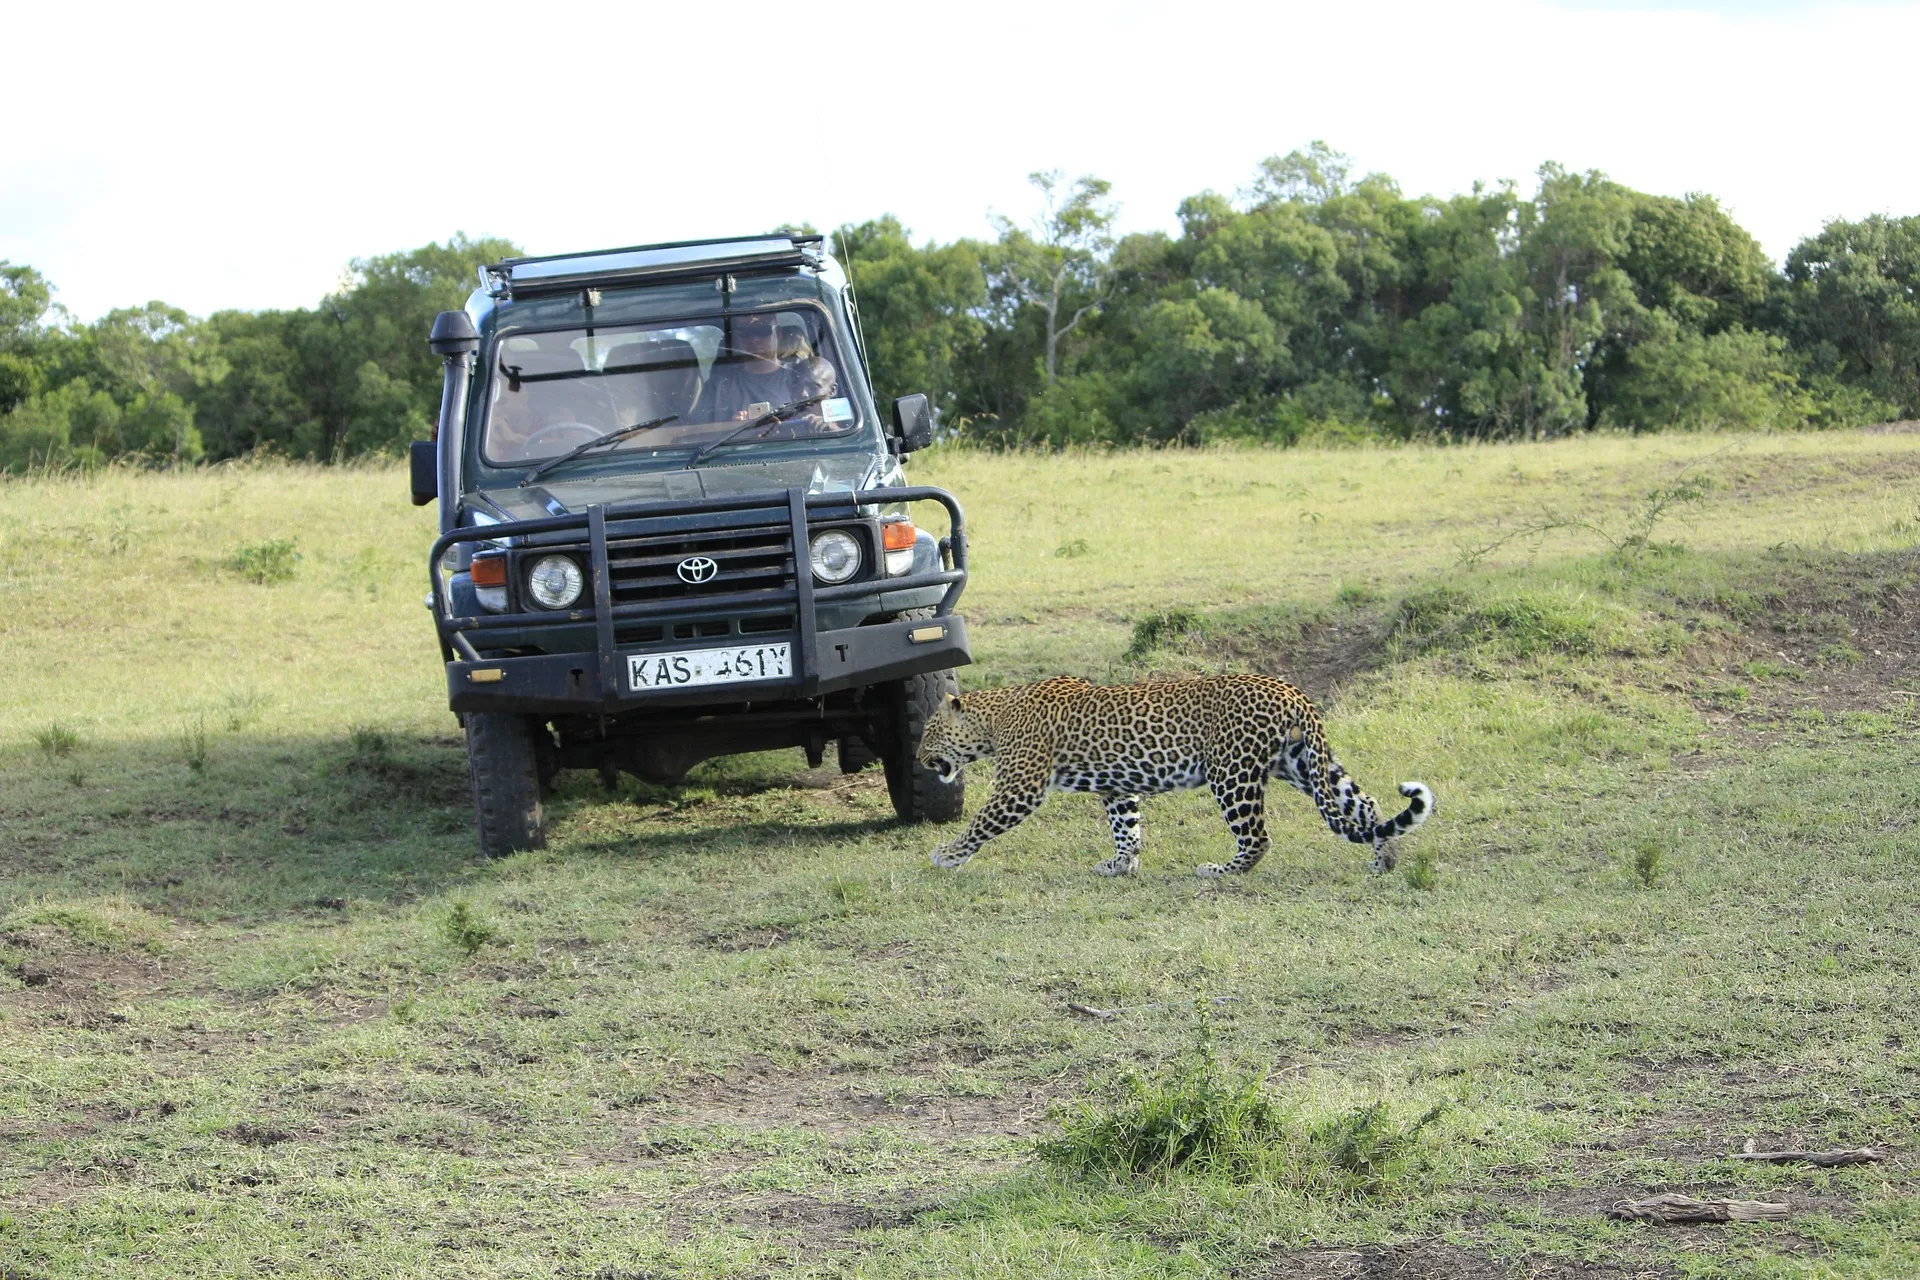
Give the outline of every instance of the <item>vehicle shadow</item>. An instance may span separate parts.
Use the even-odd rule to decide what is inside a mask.
[[[456,735],[402,734],[361,727],[338,734],[279,735],[233,730],[175,742],[81,739],[52,751],[33,746],[0,753],[0,907],[44,897],[123,896],[149,910],[181,918],[227,918],[339,908],[354,900],[397,904],[428,896],[488,865],[476,847],[470,781],[463,740]],[[887,819],[763,820],[727,825],[723,809],[704,822],[690,815],[703,797],[735,800],[775,791],[808,791],[799,769],[775,758],[749,758],[701,766],[682,787],[660,787],[624,780],[610,797],[587,774],[563,773],[553,812],[564,819],[607,801],[682,814],[677,825],[623,821],[564,847],[566,859],[625,861],[762,848],[773,842],[811,846],[871,838],[894,825]]]
[[[568,844],[568,861],[640,862],[673,859],[694,854],[713,855],[760,853],[772,846],[801,853],[858,840],[870,840],[902,831],[904,825],[892,817],[800,823],[763,820],[678,828],[656,828],[605,835]]]

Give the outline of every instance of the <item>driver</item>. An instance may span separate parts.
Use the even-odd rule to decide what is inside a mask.
[[[835,394],[838,376],[831,362],[815,354],[800,327],[779,325],[775,314],[743,313],[732,318],[733,344],[725,360],[719,362],[701,403],[701,417],[707,421],[742,421],[798,399]],[[818,419],[818,404],[806,411]]]

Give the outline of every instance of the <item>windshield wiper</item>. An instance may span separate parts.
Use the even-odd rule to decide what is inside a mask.
[[[567,453],[548,461],[529,471],[517,487],[525,488],[546,472],[587,452],[677,420],[679,415],[673,414],[649,421],[621,428],[583,443]]]
[[[767,411],[731,432],[697,450],[683,465],[682,469],[690,469],[718,449],[733,442],[748,432],[780,421],[805,408],[830,398],[826,393],[790,402]]]

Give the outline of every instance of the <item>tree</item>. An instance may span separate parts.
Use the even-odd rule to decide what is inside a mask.
[[[1100,305],[1114,243],[1110,232],[1118,210],[1109,200],[1110,182],[1084,175],[1065,188],[1062,170],[1030,173],[1029,180],[1042,194],[1044,206],[1030,233],[999,214],[992,219],[999,238],[988,274],[994,285],[1019,303],[1036,308],[1044,318],[1044,368],[1047,384],[1058,379],[1060,342]]]
[[[310,313],[228,311],[213,314],[203,323],[217,347],[222,366],[221,376],[195,391],[193,399],[197,423],[211,458],[237,457],[265,446],[293,456],[325,456],[320,425],[309,403],[296,344],[296,317]]]
[[[1321,204],[1347,192],[1352,159],[1320,140],[1313,140],[1304,151],[1296,150],[1284,156],[1272,156],[1260,162],[1254,178],[1242,195],[1251,208],[1279,204]]]
[[[1835,221],[1794,248],[1787,258],[1784,283],[1772,308],[1778,330],[1803,353],[1816,373],[1859,388],[1909,415],[1920,415],[1920,216],[1897,218],[1875,215],[1857,222]]]
[[[51,306],[51,286],[36,270],[23,264],[16,265],[0,258],[0,416],[39,393],[45,386],[44,372],[34,357],[34,348],[41,332],[41,322]]]
[[[1759,243],[1733,220],[1712,196],[1696,193],[1682,199],[1635,195],[1625,249],[1618,263],[1628,275],[1643,307],[1664,309],[1683,324],[1705,333],[1717,333],[1739,324],[1752,324],[1777,275]]]
[[[926,392],[944,422],[963,416],[961,354],[979,344],[985,324],[979,313],[986,300],[981,246],[967,241],[916,248],[898,220],[889,216],[861,224],[842,226],[836,236],[855,295],[878,402],[884,407],[899,395]]]

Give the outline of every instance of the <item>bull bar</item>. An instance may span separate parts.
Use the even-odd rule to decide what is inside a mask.
[[[542,519],[455,528],[435,539],[429,557],[433,609],[453,710],[609,714],[644,707],[733,700],[714,694],[735,689],[753,701],[799,699],[971,662],[964,619],[953,613],[967,579],[967,541],[963,511],[953,495],[937,487],[903,486],[868,490],[811,493],[799,487],[717,498],[598,504],[577,512]],[[791,580],[777,587],[614,604],[608,541],[608,523],[784,508],[794,561]],[[620,622],[688,611],[760,606],[793,608],[791,675],[775,679],[698,686],[665,692],[625,688],[615,626]],[[457,616],[450,614],[443,560],[451,547],[573,531],[585,532],[591,608]],[[951,532],[942,542],[942,569],[829,585],[815,584],[808,559],[810,511],[830,507],[838,516],[884,504],[936,501],[948,511]],[[902,620],[823,632],[818,629],[814,606],[821,603],[943,586],[944,591],[931,619]],[[486,632],[589,622],[596,628],[594,651],[487,658],[479,652]]]

